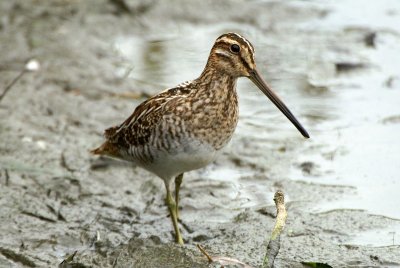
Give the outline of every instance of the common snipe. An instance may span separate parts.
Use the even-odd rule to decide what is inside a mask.
[[[263,93],[272,101],[297,128],[305,138],[309,138],[308,134],[291,112],[260,76],[256,68],[254,52],[254,48],[248,40],[235,33],[226,33],[217,38],[212,48],[206,65],[201,75],[196,79],[165,90],[140,104],[134,111],[122,124],[105,130],[106,141],[98,148],[92,151],[94,154],[105,155],[133,162],[163,179],[166,190],[166,203],[169,209],[176,236],[177,243],[184,244],[178,226],[178,211],[179,191],[184,172],[201,168],[213,161],[221,150],[231,138],[238,122],[238,103],[236,89],[236,82],[239,77],[247,77],[256,84]],[[175,178],[175,200],[171,194],[172,178]]]

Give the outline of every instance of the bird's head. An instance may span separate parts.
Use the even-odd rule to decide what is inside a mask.
[[[277,107],[295,126],[305,138],[309,138],[309,134],[307,132],[279,97],[274,93],[270,87],[262,78],[256,68],[255,55],[254,47],[247,39],[236,33],[226,33],[217,38],[211,50],[207,66],[218,72],[235,78],[242,77],[248,77]]]

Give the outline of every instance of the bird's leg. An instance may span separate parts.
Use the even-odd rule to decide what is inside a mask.
[[[175,179],[175,194],[176,210],[176,214],[178,221],[179,219],[179,192],[180,188],[183,178],[183,173],[180,173]]]
[[[171,218],[175,232],[175,234],[176,242],[182,245],[183,245],[183,240],[178,226],[178,222],[176,212],[176,206],[177,208],[175,201],[172,196],[169,187],[168,183],[165,183],[166,187],[167,194],[166,197],[166,203],[168,207],[170,212]]]

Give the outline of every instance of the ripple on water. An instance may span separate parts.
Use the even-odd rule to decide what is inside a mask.
[[[348,195],[336,201],[328,201],[315,208],[319,211],[343,208],[366,210],[372,213],[400,219],[400,212],[397,208],[400,201],[397,194],[400,190],[400,140],[398,136],[400,128],[397,118],[400,113],[399,103],[400,91],[388,83],[394,77],[398,77],[400,68],[400,40],[393,27],[396,14],[388,16],[382,3],[375,9],[373,3],[358,19],[350,5],[335,5],[329,14],[316,24],[314,20],[298,24],[299,29],[309,29],[309,25],[313,27],[313,36],[302,32],[279,34],[257,35],[256,49],[266,51],[257,55],[257,61],[262,73],[309,131],[312,138],[308,141],[301,144],[302,148],[293,155],[293,167],[289,177],[293,179],[326,184],[355,186],[357,190],[354,196]],[[210,47],[203,44],[212,44],[215,36],[223,30],[226,25],[218,25],[216,30],[204,25],[197,27],[194,35],[169,35],[163,38],[143,40],[125,36],[115,40],[115,46],[127,59],[132,60],[132,71],[130,76],[137,80],[140,85],[158,92],[162,87],[149,84],[149,80],[168,87],[196,77],[203,69]],[[260,148],[266,148],[268,142],[278,134],[280,140],[295,138],[299,135],[293,127],[267,99],[249,82],[239,82],[239,90],[241,118],[235,137],[252,137],[260,141]],[[326,38],[326,34],[319,35],[318,31],[324,32],[328,29],[338,32],[338,39],[350,22],[355,31],[372,22],[391,31],[377,30],[373,48],[367,46],[361,47],[360,42],[350,38],[349,43],[331,45],[332,39]],[[251,200],[259,194],[254,191],[252,185],[241,184],[239,178],[246,175],[239,172],[227,169],[211,172],[208,176],[220,181],[227,177],[232,185],[229,197],[234,198],[238,196]],[[335,67],[341,60],[345,61],[349,59],[369,68],[359,68],[353,72],[348,71],[335,72]],[[314,164],[308,173],[301,169],[303,162],[310,162]],[[388,6],[400,8],[398,2],[387,0]],[[315,40],[307,46],[301,45],[306,37]],[[277,54],[293,61],[277,60]],[[383,19],[375,20],[376,13]],[[353,19],[348,20],[349,13]]]

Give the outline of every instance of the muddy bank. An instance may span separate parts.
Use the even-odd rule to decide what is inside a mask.
[[[26,74],[7,94],[0,103],[0,266],[54,267],[76,250],[75,261],[89,267],[126,267],[133,264],[137,267],[207,267],[206,260],[194,245],[200,242],[211,254],[231,256],[255,266],[260,265],[265,250],[263,243],[273,225],[274,217],[273,193],[281,188],[288,198],[288,220],[277,262],[277,267],[301,267],[301,261],[315,261],[327,263],[335,267],[354,266],[400,266],[399,223],[392,209],[370,211],[349,199],[373,200],[377,207],[394,207],[384,205],[395,200],[379,195],[382,203],[359,187],[360,173],[341,168],[353,158],[340,158],[347,155],[360,157],[348,152],[352,134],[342,130],[344,125],[354,125],[355,119],[341,120],[340,114],[355,92],[365,88],[359,79],[383,68],[370,54],[360,55],[361,50],[379,51],[379,44],[398,37],[398,33],[386,25],[372,25],[368,28],[328,23],[334,17],[344,13],[329,6],[325,7],[315,2],[261,2],[221,1],[210,9],[210,3],[188,3],[177,0],[173,6],[160,1],[129,2],[128,10],[109,1],[58,1],[45,3],[34,1],[4,1],[0,3],[0,90],[22,70],[27,59],[36,58],[41,64],[40,71]],[[218,160],[207,168],[186,174],[181,194],[182,232],[187,245],[179,248],[172,243],[172,228],[164,202],[164,188],[161,180],[142,170],[121,162],[95,158],[87,152],[101,142],[103,129],[122,121],[146,97],[165,88],[195,77],[201,72],[214,39],[225,31],[237,31],[248,37],[256,48],[257,65],[267,79],[309,130],[314,141],[305,141],[266,99],[247,81],[239,81],[241,118],[236,134],[230,146]],[[395,100],[399,91],[395,73],[382,72],[383,97]],[[386,112],[369,120],[395,131],[399,125],[390,101]],[[380,180],[385,194],[385,178],[393,176],[392,189],[398,189],[396,172],[389,160],[387,171]],[[361,108],[364,102],[362,94],[355,96],[356,107]],[[375,240],[360,243],[364,234],[372,236]],[[333,143],[332,139],[341,135],[350,139]],[[376,184],[367,183],[368,189],[375,189]]]

